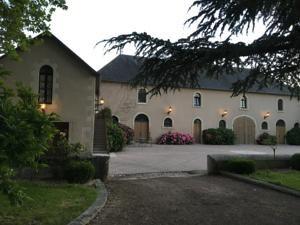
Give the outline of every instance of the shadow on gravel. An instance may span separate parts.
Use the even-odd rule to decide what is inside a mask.
[[[219,176],[196,176],[188,174],[186,176],[176,177],[162,177],[143,179],[120,179],[110,180],[107,184],[109,194],[108,203],[90,225],[167,225],[173,224],[186,225],[295,225],[300,225],[300,213],[299,215],[300,203],[299,198],[297,198],[271,190],[265,189]]]

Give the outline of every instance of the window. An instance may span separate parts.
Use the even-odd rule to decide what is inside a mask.
[[[278,105],[278,111],[283,111],[284,108],[283,104],[283,100],[281,99],[279,99],[277,103]]]
[[[173,127],[173,122],[171,118],[165,118],[164,121],[164,127],[169,127],[167,128]]]
[[[114,124],[118,124],[119,122],[119,120],[117,116],[112,116],[112,121]]]
[[[226,127],[226,121],[224,120],[220,120],[219,123],[219,128],[221,128],[225,129]]]
[[[139,89],[138,92],[138,103],[146,103],[147,101],[147,94],[146,89],[142,88],[143,89]]]
[[[60,135],[63,135],[68,141],[69,135],[69,123],[67,122],[54,122],[54,125],[56,129],[60,132]]]
[[[299,123],[298,122],[294,124],[294,128],[299,128]]]
[[[193,101],[193,106],[196,107],[201,107],[201,94],[200,93],[196,93],[194,96]]]
[[[243,109],[247,109],[248,107],[248,105],[246,96],[243,96],[240,101],[240,108]]]
[[[263,123],[262,121],[261,128],[263,130],[268,130],[268,123],[264,121]]]
[[[51,66],[45,65],[46,66],[42,66],[39,72],[39,103],[52,104],[53,85],[53,70]]]

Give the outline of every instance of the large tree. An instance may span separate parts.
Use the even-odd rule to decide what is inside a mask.
[[[37,96],[33,94],[32,90],[21,85],[17,85],[17,93],[15,96],[11,89],[6,87],[4,77],[9,74],[0,63],[0,191],[6,194],[13,203],[20,203],[25,195],[11,178],[15,175],[15,169],[30,166],[37,169],[39,157],[44,154],[50,141],[54,134],[55,130],[52,121],[57,118],[53,115],[47,115],[39,110]],[[0,0],[0,55],[4,54],[12,58],[17,58],[18,50],[26,50],[31,42],[31,35],[48,31],[53,12],[58,8],[66,9],[65,0]]]
[[[0,0],[0,54],[8,54],[9,56],[16,57],[16,47],[23,49],[27,48],[32,35],[38,33],[44,32],[49,30],[50,23],[53,12],[58,8],[67,9],[66,5],[65,0]]]
[[[300,66],[300,0],[198,0],[193,2],[191,9],[197,9],[197,13],[185,22],[189,25],[197,25],[196,30],[187,37],[174,42],[153,37],[145,33],[131,33],[104,40],[108,52],[113,50],[122,51],[127,44],[134,44],[136,48],[136,56],[142,57],[143,63],[139,73],[132,81],[133,86],[139,85],[146,86],[151,84],[154,88],[150,91],[154,94],[175,90],[181,87],[187,86],[202,87],[199,83],[199,73],[203,72],[212,77],[224,76],[246,68],[249,69],[249,75],[233,83],[233,96],[246,92],[254,85],[262,88],[272,85],[288,87],[292,95],[300,96],[299,80]],[[258,23],[263,23],[265,27],[265,33],[250,44],[244,43],[242,37],[240,42],[233,42],[231,37],[253,32]],[[218,36],[222,37],[221,41],[215,41]]]

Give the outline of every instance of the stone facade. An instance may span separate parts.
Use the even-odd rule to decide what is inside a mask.
[[[224,91],[182,88],[179,92],[164,94],[147,99],[147,103],[138,103],[138,90],[130,88],[128,83],[106,81],[102,79],[101,84],[101,91],[100,95],[105,99],[105,106],[111,108],[113,115],[118,118],[119,122],[135,128],[135,119],[137,115],[142,114],[147,115],[149,122],[149,134],[153,141],[162,134],[171,131],[175,131],[193,134],[194,130],[194,122],[197,118],[201,120],[201,126],[202,130],[209,128],[218,128],[220,120],[225,120],[227,128],[233,129],[235,119],[242,117],[246,117],[251,119],[255,126],[253,135],[257,138],[257,136],[264,132],[275,135],[277,131],[276,125],[279,120],[283,120],[285,124],[285,131],[287,131],[300,122],[300,102],[295,98],[291,99],[288,95],[282,95],[255,93],[250,93],[246,95],[247,99],[247,109],[241,109],[241,96],[237,97],[231,97],[231,91]],[[194,107],[194,97],[197,92],[201,95],[201,107]],[[172,127],[164,127],[164,119],[168,117],[172,119]],[[283,99],[283,110],[278,111],[278,100]],[[267,122],[268,129],[262,129],[262,122]],[[171,105],[172,112],[168,114],[168,110]],[[264,118],[268,112],[268,117]]]
[[[88,151],[92,151],[93,145],[94,124],[95,90],[97,73],[85,63],[54,36],[52,37],[44,37],[42,43],[34,45],[26,52],[20,52],[20,59],[17,61],[11,60],[7,57],[2,57],[0,62],[7,70],[11,71],[11,76],[8,77],[6,82],[13,88],[16,81],[20,81],[24,84],[31,87],[36,94],[39,90],[39,71],[42,66],[47,65],[53,69],[53,83],[52,104],[47,104],[45,109],[46,113],[56,112],[60,117],[61,121],[69,123],[69,142],[81,142]]]

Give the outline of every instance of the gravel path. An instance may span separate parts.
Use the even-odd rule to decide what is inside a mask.
[[[107,183],[108,191],[110,192],[108,201],[103,209],[90,225],[176,225],[271,225],[300,225],[300,199],[274,191],[247,184],[219,176],[187,176],[185,177],[164,177],[148,179],[126,180],[115,179]]]

